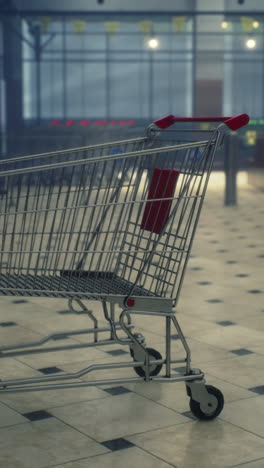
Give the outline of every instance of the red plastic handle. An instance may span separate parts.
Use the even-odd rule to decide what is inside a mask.
[[[172,115],[169,115],[163,118],[159,119],[154,122],[160,129],[165,129],[177,122],[223,122],[232,130],[237,130],[242,127],[248,124],[250,117],[246,114],[242,114],[232,117],[176,117]]]

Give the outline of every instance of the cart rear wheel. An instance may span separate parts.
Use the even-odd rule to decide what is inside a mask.
[[[150,356],[150,360],[155,360],[153,359],[160,360],[162,359],[162,355],[157,351],[154,349],[150,348],[146,348],[146,350]],[[154,376],[158,375],[162,368],[162,364],[157,364],[159,365],[151,365],[150,368],[150,376]],[[141,377],[146,377],[145,366],[141,366],[143,367],[135,367],[134,369],[137,374]],[[134,354],[132,350],[131,349],[131,354],[135,362],[136,362],[136,359],[134,359]]]
[[[190,409],[194,416],[201,420],[211,420],[217,417],[221,412],[224,406],[224,399],[223,395],[220,390],[212,386],[208,385],[205,386],[209,394],[214,396],[217,399],[216,404],[217,406],[213,408],[211,412],[210,411],[210,407],[208,407],[208,412],[204,412],[201,408],[200,403],[196,401],[191,398],[190,401]]]

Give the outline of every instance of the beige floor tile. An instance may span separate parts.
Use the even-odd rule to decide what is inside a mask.
[[[16,321],[18,323],[25,326],[30,325],[31,320],[51,320],[54,316],[54,310],[48,306],[44,306],[41,302],[42,298],[37,298],[40,302],[32,302],[34,298],[18,297],[0,297],[0,317],[1,321],[7,320],[7,314],[8,316],[8,320]],[[27,302],[17,304],[14,302],[18,300],[24,300]]]
[[[245,348],[249,347],[252,345],[259,345],[264,344],[264,336],[263,332],[256,330],[250,329],[237,325],[227,326],[227,327],[216,325],[214,329],[212,329],[208,332],[206,331],[197,333],[196,337],[199,341],[219,347],[230,351],[234,349]]]
[[[101,398],[106,398],[108,395],[101,389],[94,387],[77,387],[75,388],[68,388],[56,390],[34,391],[27,393],[12,393],[0,394],[0,401],[1,401],[17,411],[24,413],[40,410],[46,410],[47,408],[64,406],[70,404],[84,401],[88,401]]]
[[[262,345],[260,344],[258,345],[252,345],[250,346],[250,350],[256,353],[261,354],[263,355],[264,353],[264,349]]]
[[[205,330],[209,330],[214,328],[215,324],[208,320],[204,320],[201,316],[199,318],[195,315],[193,315],[191,310],[182,310],[182,312],[178,313],[176,313],[176,317],[185,335],[188,336],[195,338],[196,334]],[[176,331],[175,329],[175,333],[177,333]]]
[[[164,340],[163,336],[160,334],[150,332],[147,327],[143,327],[133,323],[134,327],[131,333],[141,333],[145,338],[147,346],[151,346],[152,343],[162,343]],[[128,345],[116,342],[108,343],[106,345],[102,345],[98,346],[99,350],[106,352],[116,349],[121,349],[129,353],[129,349]],[[98,340],[99,341],[105,340],[109,340],[110,336],[109,332],[105,333],[100,333]],[[128,336],[122,331],[117,330],[117,335],[119,339],[123,339],[127,340]],[[87,342],[86,335],[81,335],[75,338],[77,342],[83,343]],[[164,336],[165,334],[165,326],[164,328]],[[163,324],[163,322],[160,323]]]
[[[236,384],[245,388],[251,388],[256,386],[263,385],[263,368],[264,360],[263,355],[249,354],[251,355],[242,356],[215,362],[216,363],[207,363],[206,369],[209,374],[234,384]]]
[[[40,333],[35,332],[29,329],[19,325],[8,327],[0,327],[0,346],[5,346],[17,344],[22,344],[30,342],[34,342],[41,339],[43,335]],[[2,321],[11,321],[10,317],[6,318]]]
[[[97,379],[113,378],[117,378],[129,376],[131,377],[135,376],[133,369],[129,368],[112,368],[100,369],[95,369],[94,366],[108,365],[121,363],[132,362],[129,354],[114,357],[105,353],[104,359],[89,361],[83,361],[72,363],[68,363],[63,365],[64,372],[76,372],[83,369],[90,368],[92,369],[88,373],[81,377],[81,380],[85,381],[89,380],[89,381]]]
[[[223,349],[212,346],[192,338],[187,337],[187,343],[191,351],[191,357],[192,367],[199,367],[208,362],[231,358],[234,356],[234,355]],[[182,344],[180,340],[171,340],[171,351],[172,359],[185,359],[186,355],[185,351]],[[162,355],[165,359],[165,339],[162,344],[158,343],[154,344],[154,348],[158,350]],[[184,366],[184,363],[180,364],[172,364],[172,368],[177,367]]]
[[[171,466],[179,468],[229,468],[233,467],[264,468],[264,440],[255,434],[263,434],[263,397],[251,392],[247,388],[263,385],[264,313],[263,294],[249,294],[248,290],[263,289],[263,259],[256,256],[264,252],[264,228],[256,230],[255,225],[263,224],[264,194],[245,187],[239,193],[238,207],[223,207],[224,183],[219,193],[219,185],[211,181],[193,248],[177,309],[177,316],[192,352],[192,366],[202,368],[208,384],[214,385],[224,393],[225,407],[218,420],[208,423],[194,422],[178,413],[189,411],[189,402],[183,382],[166,384],[141,382],[132,384],[110,382],[102,387],[85,387],[38,392],[0,394],[0,413],[4,428],[0,429],[0,466],[4,468],[45,468],[50,467],[87,468],[137,466],[156,468]],[[57,331],[90,328],[92,324],[86,315],[62,314],[56,312],[69,309],[66,299],[0,297],[0,321],[16,321],[17,327],[0,328],[0,345],[36,340],[40,337]],[[40,376],[33,368],[57,366],[69,373],[97,364],[131,361],[129,354],[113,357],[107,351],[122,349],[128,352],[128,347],[116,343],[108,346],[10,357],[0,360],[0,379]],[[99,440],[106,440],[138,433],[137,438],[147,452],[138,447],[108,453],[100,446],[72,428],[53,418],[30,424],[19,413],[41,410],[57,411],[65,421],[92,437],[96,434]],[[132,316],[134,331],[146,336],[147,344],[165,356],[165,319],[147,316]],[[133,369],[126,368],[94,371],[82,377],[81,381],[133,378],[137,377]],[[44,345],[44,349],[54,345],[86,343],[93,335],[79,335],[64,341],[53,341]],[[99,301],[84,301],[87,308],[93,310],[100,326],[107,326]],[[115,386],[126,387],[136,393],[111,396],[103,390]],[[185,358],[181,342],[172,340],[172,355],[174,359]],[[258,354],[237,356],[229,352],[239,348],[246,348]],[[236,326],[222,327],[215,323],[226,320],[234,321]],[[215,298],[222,299],[222,304],[206,302]],[[100,339],[109,339],[109,332],[98,335]],[[13,304],[17,299],[27,299],[27,303]],[[202,281],[210,281],[212,285],[198,285]],[[248,277],[236,277],[240,273],[246,273]],[[165,462],[155,459],[154,455],[162,458]],[[238,262],[229,265],[230,259]],[[254,243],[257,248],[247,248]],[[199,266],[203,270],[192,270]],[[182,363],[172,367],[183,367]],[[222,248],[228,252],[219,253]],[[116,320],[120,311],[116,310]]]
[[[202,325],[203,324],[212,322],[214,324],[222,320],[230,320],[240,325],[240,319],[247,319],[253,311],[255,315],[258,310],[262,310],[257,305],[253,307],[252,303],[248,304],[244,304],[238,303],[237,298],[233,296],[229,301],[216,295],[212,294],[210,299],[221,299],[225,301],[221,303],[211,303],[206,300],[201,301],[197,299],[195,308],[191,303],[187,304],[183,301],[180,300],[179,307],[180,313],[188,319],[201,320]],[[202,331],[200,327],[196,330],[198,334]]]
[[[130,384],[125,384],[124,386],[137,394],[141,395],[166,407],[174,410],[181,413],[182,412],[189,411],[189,399],[186,393],[185,384],[178,382],[173,383],[173,382],[167,383],[151,382],[149,383],[144,382],[140,383]]]
[[[144,468],[170,468],[171,466],[164,462],[136,447],[132,447],[125,450],[120,451],[94,457],[70,463],[63,465],[56,466],[56,468],[125,468],[133,468],[137,467]]]
[[[249,462],[238,466],[238,465],[233,466],[232,468],[263,468],[264,464],[264,458],[261,458],[261,459]]]
[[[264,413],[264,396],[258,396],[246,400],[233,402],[226,405],[220,417],[224,420],[258,435],[264,438],[264,429],[263,425]],[[264,439],[263,441],[263,447],[264,445]]]
[[[65,319],[66,315],[56,314],[57,313],[50,314],[50,313],[45,316],[45,314],[39,315],[36,317],[30,317],[29,320],[25,313],[25,318],[19,318],[20,322],[27,326],[34,331],[41,331],[41,333],[47,335],[58,332],[64,332],[77,330],[81,330],[93,328],[93,322],[85,315],[67,314],[67,319]],[[86,337],[87,340],[87,334]]]
[[[29,377],[33,377],[38,376],[41,374],[39,372],[35,370],[13,358],[2,358],[0,362],[0,376],[1,380],[11,380],[24,378]]]
[[[91,402],[71,405],[61,408],[52,408],[51,413],[56,417],[75,428],[99,441],[109,440],[120,437],[124,437],[129,434],[147,431],[155,428],[162,427],[174,424],[179,424],[188,421],[187,418],[169,409],[165,409],[159,405],[131,392],[129,393],[98,400]]]
[[[197,468],[197,466],[204,468],[217,468],[230,467],[235,464],[246,462],[252,459],[252,454],[256,457],[261,457],[264,453],[264,444],[261,438],[225,422],[218,419],[208,423],[198,422],[193,422],[134,436],[127,437],[127,439],[154,455],[158,456],[167,462],[178,468]]]
[[[258,314],[253,314],[247,317],[240,320],[240,325],[241,325],[250,329],[252,329],[264,332],[264,314],[263,312],[261,316],[259,312]],[[261,346],[258,347],[261,348]],[[263,346],[262,350],[264,348]]]
[[[149,383],[143,382],[142,383],[128,384],[124,384],[125,387],[151,400],[158,402],[168,408],[173,409],[181,413],[188,411],[190,411],[189,404],[189,398],[186,393],[186,387],[184,383],[180,382],[170,382],[166,383],[152,382]],[[247,390],[214,377],[206,373],[205,378],[207,384],[212,385],[219,389],[223,393],[225,402],[230,402],[242,399],[255,397],[253,393]]]
[[[2,403],[0,403],[0,427],[5,427],[9,426],[23,423],[27,422],[27,419],[22,416],[12,409]]]
[[[37,369],[54,366],[63,367],[63,364],[66,363],[76,362],[84,360],[93,360],[104,359],[105,353],[101,351],[99,347],[98,348],[92,347],[88,347],[86,348],[74,349],[55,351],[51,352],[39,353],[27,355],[21,355],[17,358],[22,362]],[[50,342],[49,346],[66,346],[72,344],[77,346],[78,342],[74,340],[59,340]]]
[[[77,459],[96,455],[107,452],[108,450],[91,439],[70,427],[53,418],[49,418],[38,422],[24,424],[0,429],[0,466],[8,468],[42,468]]]

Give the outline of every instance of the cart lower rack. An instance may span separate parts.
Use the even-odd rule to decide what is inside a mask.
[[[0,381],[0,393],[39,390],[144,381],[172,382],[185,381],[191,410],[200,419],[213,419],[221,412],[224,402],[223,395],[218,389],[205,384],[204,375],[200,370],[191,368],[191,353],[175,315],[176,307],[216,151],[228,129],[235,130],[248,123],[248,115],[243,115],[231,118],[180,119],[169,115],[149,126],[144,137],[136,139],[0,161],[0,218],[1,222],[0,245],[0,294],[8,296],[24,296],[68,299],[72,312],[77,307],[87,314],[93,323],[93,328],[54,333],[36,342],[0,347],[1,357],[10,356],[19,349],[21,353],[55,338],[85,334],[93,336],[93,341],[84,345],[88,347],[117,343],[130,348],[131,362],[93,365],[77,372],[52,376]],[[166,324],[165,357],[154,349],[146,347],[145,339],[140,333],[133,333],[132,317],[135,315],[163,318]],[[134,368],[137,376],[129,379],[82,381],[77,379],[95,370],[121,368]],[[223,121],[218,127],[207,131],[179,129],[173,132],[166,130],[170,125],[181,122],[207,121]],[[88,300],[100,301],[109,327],[99,327],[97,317],[85,306]],[[173,360],[171,356],[172,327],[177,332],[186,354],[184,359]],[[186,363],[184,375],[172,374],[171,365],[176,362]],[[111,334],[107,340],[99,340],[99,334],[108,330]],[[165,375],[160,375],[164,365]],[[72,345],[58,348],[69,349]]]

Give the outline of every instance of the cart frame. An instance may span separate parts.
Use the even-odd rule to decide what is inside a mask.
[[[0,295],[25,295],[68,298],[70,311],[76,312],[76,305],[94,323],[90,329],[57,332],[34,342],[0,347],[1,358],[27,352],[27,348],[37,347],[53,339],[84,334],[93,335],[93,342],[86,344],[51,347],[44,351],[61,350],[118,343],[129,347],[132,361],[93,365],[74,373],[66,373],[54,376],[30,378],[0,381],[0,393],[57,389],[99,385],[155,381],[161,383],[184,381],[190,401],[191,410],[199,419],[213,419],[221,412],[224,402],[221,392],[213,387],[205,385],[204,373],[198,369],[191,369],[191,352],[175,314],[182,285],[213,163],[215,152],[227,132],[245,126],[250,118],[245,114],[231,118],[177,118],[170,115],[151,124],[142,138],[18,158],[7,159],[0,162],[0,182],[4,177],[6,189],[2,194],[3,201],[0,216],[4,218],[4,226],[0,258],[8,258],[7,267],[10,271],[0,275]],[[41,195],[42,179],[36,177],[49,171],[62,171],[56,194],[58,199],[65,186],[65,172],[82,167],[84,173],[87,166],[104,168],[112,163],[111,181],[121,179],[109,189],[102,189],[103,172],[96,184],[103,193],[103,198],[89,199],[86,205],[80,197],[81,190],[76,189],[70,194],[66,187],[63,207],[57,204],[55,211],[62,212],[60,226],[73,208],[73,198],[77,214],[67,218],[73,227],[79,215],[89,209],[100,210],[99,222],[90,227],[89,238],[83,236],[85,247],[78,256],[74,250],[75,267],[68,268],[65,245],[71,245],[70,235],[67,229],[62,233],[67,242],[63,244],[59,239],[57,249],[53,249],[53,255],[61,255],[64,263],[59,268],[61,257],[54,265],[60,272],[58,283],[61,289],[38,289],[36,275],[27,283],[29,275],[22,275],[25,270],[23,262],[27,262],[30,271],[30,262],[35,262],[35,275],[40,271],[42,281],[46,280],[44,268],[38,270],[43,244],[50,247],[52,237],[43,233],[39,247],[35,248],[37,234],[32,231],[31,250],[24,232],[16,232],[16,222],[26,229],[27,219],[38,219],[38,230],[42,226],[39,213],[47,218],[54,210],[49,201],[54,194],[45,189]],[[176,195],[161,195],[148,198],[146,189],[139,202],[136,198],[139,185],[127,182],[127,193],[132,190],[131,200],[121,199],[121,195],[126,175],[126,162],[132,161],[132,176],[143,177],[144,167],[133,165],[133,161],[147,162],[162,154],[169,156],[175,150],[183,153],[181,165],[181,187]],[[135,234],[127,249],[129,229],[124,229],[121,246],[115,247],[116,231],[108,246],[106,239],[101,247],[99,241],[102,231],[108,240],[110,233],[103,229],[112,209],[126,210],[128,220],[137,204],[154,228],[145,228],[141,222],[139,234]],[[209,139],[197,142],[161,144],[159,138],[174,122],[225,122],[209,131]],[[135,315],[166,318],[166,347],[165,358],[150,348],[146,348],[145,338],[140,334],[132,332],[133,327],[131,317]],[[123,279],[129,287],[115,294],[114,285],[117,277],[108,275],[107,270],[85,272],[84,267],[89,257],[91,266],[96,256],[98,266],[109,264],[112,258],[111,248],[117,254],[124,273]],[[132,378],[69,382],[64,381],[79,379],[94,370],[134,368],[139,377]],[[99,328],[97,319],[83,302],[90,299],[102,302],[104,318],[110,326]],[[185,352],[184,359],[173,360],[171,356],[172,325],[176,331]],[[149,212],[157,201],[168,212],[157,229],[155,224],[161,210],[153,216]],[[94,289],[88,291],[71,289],[71,284],[76,283],[78,287],[88,275]],[[185,363],[185,371],[183,375],[172,374],[171,365],[175,363]],[[181,203],[182,207],[172,242],[169,230],[174,224]],[[176,277],[170,264],[173,252],[178,258]],[[109,331],[109,340],[98,340],[98,334]],[[28,203],[30,188],[34,185],[33,206]],[[133,252],[142,256],[127,267]],[[36,194],[43,199],[47,205],[39,206],[35,202]],[[193,183],[193,176],[204,176],[203,183]],[[116,154],[109,152],[114,146],[126,149]],[[153,267],[155,254],[164,266]],[[180,230],[185,216],[189,223],[184,228],[184,236]],[[19,283],[21,274],[28,286],[23,289]],[[174,174],[176,180],[179,175],[171,168],[168,177]],[[150,232],[149,239],[140,232],[145,229]],[[122,309],[116,322],[116,306]],[[165,376],[157,376],[165,364]],[[18,273],[12,273],[11,265],[18,267]],[[25,200],[22,211],[19,203],[23,196]],[[149,190],[154,175],[145,185]],[[10,239],[9,250],[5,250],[5,244]],[[118,335],[119,330],[124,331],[125,338]],[[29,180],[28,187],[24,189],[24,180]],[[118,167],[121,171],[121,176],[115,174]],[[157,177],[164,177],[160,168]],[[119,219],[121,224],[123,214],[120,210]],[[20,248],[14,248],[16,238]],[[74,187],[75,174],[70,183]],[[107,288],[103,290],[103,282],[107,282]],[[162,242],[163,235],[170,240]],[[189,165],[182,171],[186,160]],[[11,223],[13,227],[12,233],[8,230]],[[86,187],[83,180],[79,187]],[[101,289],[96,291],[100,282]]]

